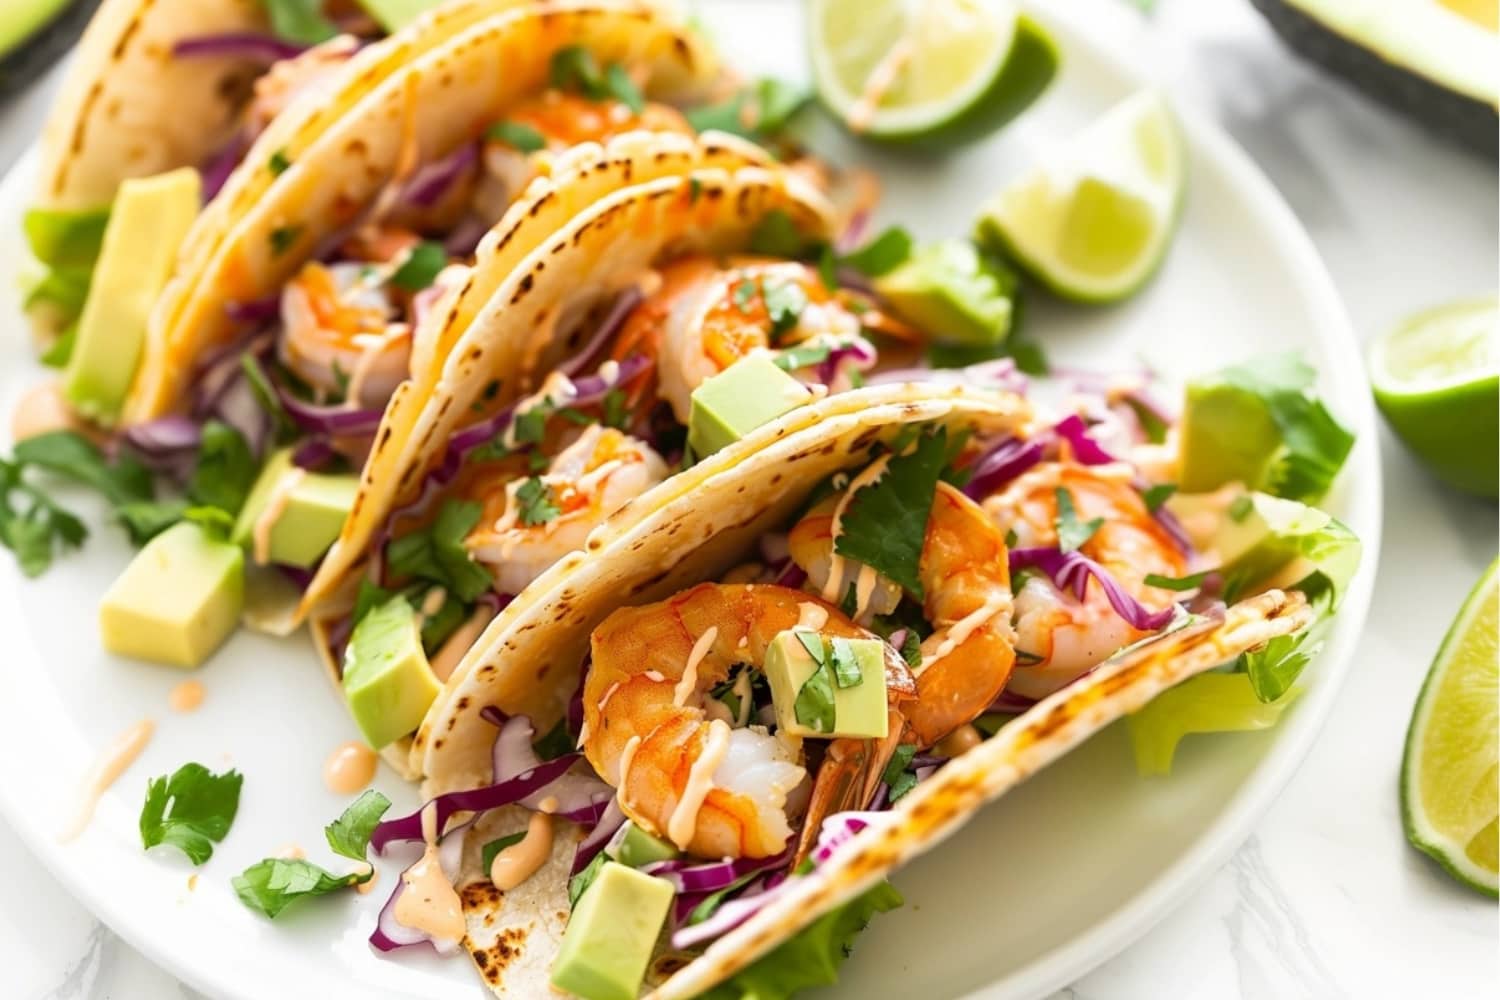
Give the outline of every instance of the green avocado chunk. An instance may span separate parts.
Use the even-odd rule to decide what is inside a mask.
[[[766,355],[746,356],[718,374],[707,379],[692,392],[688,436],[688,444],[694,456],[701,459],[739,440],[755,429],[812,400],[811,390],[778,367]]]
[[[141,359],[151,310],[170,277],[179,248],[200,206],[201,185],[197,172],[190,167],[155,176],[122,182],[108,221],[63,382],[64,395],[81,414],[107,426],[117,421]]]
[[[1012,326],[1018,282],[1017,275],[997,259],[983,254],[969,241],[953,239],[920,247],[907,261],[874,281],[875,287],[898,315],[921,328],[938,344],[967,347],[992,347],[1004,342]]]
[[[360,6],[388,32],[395,32],[414,20],[424,12],[439,5],[443,0],[358,0]]]
[[[623,833],[611,853],[611,857],[628,867],[639,868],[654,862],[674,859],[681,853],[673,844],[644,830],[633,821],[628,821],[624,824]]]
[[[1211,376],[1188,383],[1181,423],[1181,490],[1186,493],[1208,492],[1228,483],[1238,482],[1253,490],[1265,484],[1272,464],[1282,446],[1282,435],[1264,399],[1244,388]]]
[[[420,629],[416,612],[405,598],[399,595],[367,613],[355,627],[345,653],[342,684],[351,712],[369,745],[377,750],[414,731],[443,686],[432,672],[421,643]]]
[[[100,609],[100,628],[104,646],[113,653],[141,660],[190,668],[200,666],[236,627],[244,601],[243,553],[238,546],[211,538],[196,523],[180,522],[153,538],[134,558],[105,594]]]
[[[0,55],[15,49],[52,20],[71,0],[8,0],[0,8]]]
[[[574,907],[552,968],[551,985],[586,1000],[635,1000],[675,893],[671,884],[612,861],[604,863],[597,877]]]
[[[274,453],[267,461],[256,481],[235,524],[231,539],[254,554],[257,526],[278,494],[283,498],[269,531],[267,562],[306,568],[314,566],[337,538],[352,509],[359,487],[358,477],[351,475],[332,475],[294,470],[291,450],[284,449]],[[283,486],[289,475],[296,476],[295,481]]]
[[[833,639],[807,629],[790,629],[775,635],[767,650],[763,666],[770,685],[778,724],[784,731],[808,738],[886,738],[888,726],[883,642],[875,638]],[[820,650],[817,660],[809,647]]]

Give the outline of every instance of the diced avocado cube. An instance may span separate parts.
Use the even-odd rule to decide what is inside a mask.
[[[355,627],[345,653],[342,685],[351,711],[369,746],[379,749],[414,731],[443,686],[433,673],[422,646],[416,612],[405,598],[399,595],[367,613]]]
[[[244,556],[236,545],[212,538],[197,524],[182,521],[153,538],[134,558],[103,598],[100,610],[100,628],[105,647],[113,653],[147,661],[189,668],[200,666],[237,626],[244,600]]]
[[[106,426],[117,420],[141,359],[150,314],[173,269],[178,250],[200,206],[201,183],[195,169],[183,168],[161,175],[123,181],[111,211],[64,380],[64,394],[80,413]]]
[[[283,491],[282,483],[289,474],[299,476],[282,497],[269,532],[268,561],[303,568],[314,566],[337,538],[353,506],[360,485],[357,476],[294,472],[289,449],[273,453],[260,473],[235,524],[232,540],[253,552],[257,526],[274,499]]]
[[[770,684],[778,725],[786,732],[814,738],[885,738],[888,728],[883,642],[875,638],[840,639],[858,671],[859,682],[841,684],[836,672],[833,645],[828,638],[810,630],[790,629],[775,635],[766,652],[763,668]],[[822,644],[822,662],[814,658],[808,647]],[[848,672],[846,661],[841,666]]]
[[[778,367],[766,355],[751,355],[738,361],[722,372],[705,380],[692,392],[688,436],[688,444],[694,456],[701,459],[737,441],[755,429],[809,402],[813,396],[810,390]]]
[[[597,877],[574,907],[552,968],[551,985],[586,1000],[636,1000],[649,963],[675,893],[671,884],[611,860],[602,866]]]
[[[427,10],[439,5],[443,0],[359,0],[359,5],[389,33],[397,31],[414,20]]]
[[[1282,445],[1282,436],[1263,398],[1243,388],[1211,376],[1188,383],[1180,426],[1181,442],[1181,470],[1179,486],[1184,493],[1208,492],[1228,483],[1239,482],[1251,490],[1265,485],[1269,470]]]
[[[920,247],[907,261],[874,281],[876,289],[898,315],[922,329],[934,342],[959,347],[992,347],[1005,342],[1013,322],[1018,281],[1016,274],[997,259],[982,253],[969,241],[953,239]]]
[[[623,832],[610,854],[618,862],[632,868],[640,868],[655,862],[674,859],[681,853],[673,844],[644,830],[631,820],[624,823]]]

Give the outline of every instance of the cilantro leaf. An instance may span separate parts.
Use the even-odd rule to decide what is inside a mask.
[[[772,325],[770,333],[773,340],[796,327],[803,311],[809,303],[806,294],[798,284],[788,281],[767,281],[762,281],[762,293]]]
[[[566,718],[559,720],[549,731],[533,743],[533,748],[539,759],[547,762],[575,750],[574,741],[568,730]]]
[[[111,464],[93,443],[75,432],[61,430],[44,433],[18,442],[12,451],[17,464],[45,470],[95,490],[114,506],[137,500],[150,500],[154,494],[149,472],[134,459],[123,455]]]
[[[396,595],[398,591],[384,588],[366,578],[362,578],[360,582],[352,615],[352,623],[356,625],[362,620],[367,613],[382,605],[388,600]]]
[[[896,746],[881,779],[889,787],[889,800],[892,804],[909,792],[917,783],[916,777],[909,767],[917,749],[915,744],[903,743]]]
[[[516,497],[520,505],[519,518],[524,525],[533,526],[548,523],[559,515],[561,511],[553,500],[550,487],[538,477],[532,475],[518,488]]]
[[[889,883],[883,882],[843,905],[827,913],[732,977],[703,994],[702,1000],[786,1000],[805,989],[836,984],[839,964],[851,954],[855,937],[877,913],[893,910],[903,905],[902,897]]]
[[[273,176],[279,176],[291,167],[292,162],[288,157],[284,149],[278,149],[272,153],[268,160],[267,166]]]
[[[1209,570],[1178,578],[1168,577],[1153,573],[1145,575],[1144,583],[1148,586],[1179,592],[1198,589],[1210,574]]]
[[[322,0],[261,0],[269,16],[274,34],[284,40],[303,45],[313,45],[330,39],[338,33],[338,27],[322,14]]]
[[[856,270],[869,277],[877,277],[887,273],[908,259],[912,251],[913,241],[908,231],[901,227],[890,227],[856,250],[839,258],[840,263]]]
[[[829,661],[836,684],[840,689],[855,687],[862,683],[864,679],[850,640],[843,637],[834,637],[831,641],[831,655]]]
[[[441,271],[448,265],[448,253],[440,243],[425,241],[413,248],[405,260],[389,279],[391,285],[401,290],[413,293],[424,290],[432,285]]]
[[[426,528],[395,539],[387,546],[389,569],[400,575],[431,581],[442,585],[465,602],[472,602],[491,588],[492,580],[488,572],[472,558],[463,544],[464,539],[479,521],[483,508],[477,503],[446,499],[436,519]]]
[[[282,404],[280,397],[259,360],[252,354],[247,352],[241,356],[241,367],[252,394],[263,411],[271,418],[275,435],[279,440],[296,432],[296,426]]]
[[[195,504],[219,508],[232,516],[239,514],[257,475],[257,464],[248,443],[242,434],[232,426],[216,420],[204,424],[197,462],[186,492]]]
[[[593,99],[599,99],[608,95],[605,79],[591,51],[580,45],[571,45],[558,50],[553,56],[550,63],[550,84],[556,89],[575,92]]]
[[[750,253],[793,260],[801,256],[808,243],[789,214],[779,208],[764,215],[751,232],[749,243]]]
[[[121,505],[114,510],[114,520],[122,526],[133,543],[142,545],[182,519],[188,509],[188,503],[180,498],[169,498],[164,500],[152,500],[134,501]]]
[[[570,908],[576,908],[578,901],[595,880],[603,866],[609,859],[605,852],[600,851],[584,869],[571,877],[568,884],[568,891]]]
[[[794,703],[794,711],[797,722],[817,732],[830,734],[834,730],[836,716],[832,683],[829,669],[820,657],[815,657],[818,665],[799,690]],[[817,642],[821,648],[821,639]]]
[[[496,856],[505,849],[521,842],[527,836],[524,830],[489,841],[482,846],[482,871],[488,873]]]
[[[628,420],[627,401],[625,393],[617,387],[606,392],[603,402],[603,422],[607,427],[624,430]]]
[[[1103,525],[1104,521],[1102,517],[1094,518],[1086,522],[1080,522],[1070,493],[1064,488],[1060,487],[1055,490],[1058,512],[1056,523],[1059,548],[1064,552],[1078,551]]]
[[[235,519],[223,509],[212,506],[190,506],[183,512],[182,519],[199,526],[209,537],[221,541],[227,541],[234,527]]]
[[[171,775],[150,779],[138,826],[145,848],[166,844],[179,848],[195,865],[204,863],[212,856],[214,844],[223,840],[236,815],[243,778],[237,770],[215,775],[199,763],[187,763]]]
[[[1149,512],[1154,513],[1159,510],[1168,499],[1177,492],[1178,488],[1176,484],[1167,483],[1149,486],[1141,494]]]
[[[521,122],[503,121],[491,125],[485,134],[487,139],[508,145],[522,153],[533,153],[546,148],[546,139],[538,130],[531,126]]]
[[[609,94],[621,103],[627,106],[632,113],[638,115],[644,110],[645,102],[640,90],[630,76],[623,65],[617,63],[610,65],[606,71],[604,84]]]
[[[390,800],[379,792],[371,789],[364,792],[334,821],[325,828],[325,838],[331,849],[337,854],[358,861],[366,861],[369,838],[391,804]]]
[[[331,849],[340,855],[365,863],[363,868],[344,875],[336,875],[317,865],[302,859],[267,858],[250,866],[231,880],[237,895],[248,908],[274,919],[289,905],[301,899],[329,894],[343,888],[366,883],[374,876],[374,868],[366,860],[369,837],[391,803],[384,795],[368,789],[325,828],[325,837]]]
[[[831,347],[826,344],[813,344],[813,345],[793,347],[776,352],[770,360],[780,369],[787,372],[795,372],[827,360],[831,353]]]
[[[303,226],[285,226],[272,229],[268,237],[273,256],[278,257],[290,250],[300,238],[304,230]]]
[[[773,138],[787,128],[793,118],[810,102],[812,94],[808,88],[771,77],[762,77],[720,102],[688,109],[684,114],[696,132],[715,130],[730,133],[749,139],[762,141]]]
[[[892,456],[884,474],[875,482],[860,489],[846,505],[835,547],[838,554],[873,568],[920,599],[924,593],[918,570],[928,521],[938,481],[947,459],[947,429],[940,430],[920,435],[912,451]]]

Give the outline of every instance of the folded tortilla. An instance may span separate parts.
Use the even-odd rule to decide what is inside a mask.
[[[487,707],[531,718],[541,733],[561,718],[579,681],[593,630],[616,608],[653,602],[721,574],[755,554],[759,537],[788,523],[819,482],[867,463],[871,445],[914,425],[940,425],[954,432],[1023,433],[1030,427],[1030,407],[1018,397],[927,385],[888,385],[835,395],[793,412],[646,493],[593,532],[584,553],[569,557],[536,580],[525,596],[500,614],[457,669],[421,727],[413,748],[412,769],[424,773],[427,796],[476,787],[492,781],[490,750],[497,730],[480,712]],[[1312,617],[1302,594],[1271,591],[1229,609],[1223,620],[1191,625],[1117,657],[1015,719],[992,738],[945,766],[811,873],[790,879],[765,908],[697,954],[660,951],[647,978],[651,997],[693,997],[731,976],[832,909],[852,899],[955,831],[975,812],[1101,728],[1187,677],[1234,659],[1240,652],[1304,627]],[[525,826],[526,810],[509,806],[483,816],[469,833],[458,883],[469,932],[464,945],[487,984],[501,996],[545,995],[550,968],[568,918],[567,878],[579,833],[564,823],[547,864],[509,894],[494,890],[479,860],[483,842]]]
[[[125,423],[140,423],[178,408],[198,358],[229,341],[238,331],[225,306],[258,301],[278,292],[303,263],[356,227],[365,215],[421,165],[443,159],[548,84],[552,57],[565,47],[583,46],[602,64],[624,63],[642,72],[644,93],[673,103],[702,95],[717,75],[716,63],[697,35],[647,3],[557,2],[499,5],[501,11],[475,16],[485,5],[469,4],[449,21],[446,7],[371,48],[375,54],[353,60],[334,79],[336,116],[318,107],[328,99],[317,93],[302,95],[288,111],[288,119],[260,136],[213,207],[204,214],[173,279],[152,313],[142,360],[125,407]]]

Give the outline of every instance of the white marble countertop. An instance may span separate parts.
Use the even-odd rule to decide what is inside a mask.
[[[1382,569],[1365,638],[1336,710],[1304,766],[1234,859],[1172,916],[1119,956],[1058,995],[1075,1000],[1234,998],[1265,1000],[1442,996],[1460,999],[1495,995],[1500,986],[1500,914],[1495,905],[1457,886],[1403,841],[1396,793],[1402,738],[1413,700],[1438,642],[1467,590],[1498,550],[1495,506],[1454,496],[1429,480],[1387,432],[1382,432],[1386,498]],[[1306,225],[1332,271],[1361,338],[1369,339],[1420,307],[1495,289],[1497,281],[1497,166],[1450,147],[1292,58],[1242,0],[1159,0],[1144,34],[1176,99],[1197,103],[1218,118],[1268,174]],[[38,866],[12,831],[0,824],[0,994],[20,1000],[197,996],[110,933]],[[44,84],[0,111],[0,168],[6,167],[35,136],[51,86]]]

